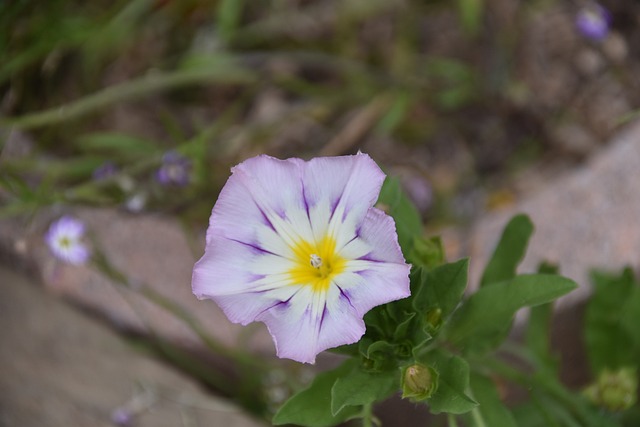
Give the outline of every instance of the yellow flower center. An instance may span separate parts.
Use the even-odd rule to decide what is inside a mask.
[[[346,264],[346,259],[340,256],[336,251],[336,242],[334,238],[328,235],[317,242],[309,242],[302,240],[295,244],[293,248],[296,265],[288,271],[292,285],[304,285],[311,286],[315,292],[323,291],[327,291],[334,277],[344,271]]]
[[[59,238],[58,242],[60,246],[60,247],[65,248],[65,249],[70,247],[72,242],[70,238],[66,236],[64,236]]]

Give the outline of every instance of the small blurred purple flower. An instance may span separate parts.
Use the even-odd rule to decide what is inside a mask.
[[[57,258],[70,264],[79,265],[83,264],[88,260],[90,253],[86,245],[80,241],[85,233],[85,225],[80,221],[68,216],[64,216],[52,224],[46,234],[45,240],[50,249]]]
[[[92,175],[94,180],[99,181],[109,178],[113,176],[117,173],[118,169],[114,163],[110,161],[106,161],[101,165],[94,170]]]
[[[433,202],[433,191],[429,182],[424,178],[418,175],[409,175],[402,180],[404,188],[409,196],[420,212],[426,212],[431,206]]]
[[[580,9],[577,15],[575,23],[578,30],[584,37],[595,41],[599,41],[605,38],[608,34],[611,21],[611,16],[607,9],[596,3],[592,3]]]
[[[190,180],[191,161],[187,158],[174,151],[170,151],[165,153],[162,159],[162,164],[156,174],[156,178],[159,183],[163,185],[171,185],[184,186],[188,184]]]
[[[111,416],[111,420],[114,424],[118,426],[124,427],[131,426],[133,418],[131,412],[125,408],[117,408],[112,412]]]

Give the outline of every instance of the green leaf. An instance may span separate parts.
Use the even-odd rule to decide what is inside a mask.
[[[455,414],[460,414],[468,412],[479,404],[465,393],[469,384],[469,366],[465,360],[457,356],[453,356],[443,353],[433,352],[428,355],[434,359],[430,365],[438,374],[438,382],[437,389],[431,398],[427,400],[431,413],[436,414],[444,412]]]
[[[482,288],[474,294],[455,312],[447,326],[446,335],[451,342],[462,347],[465,351],[472,350],[486,350],[499,344],[495,338],[502,338],[517,310],[526,306],[533,306],[549,302],[575,289],[577,285],[569,279],[560,276],[533,274],[517,276],[513,279]]]
[[[239,61],[237,57],[226,52],[219,51],[212,53],[196,53],[190,54],[184,57],[180,65],[181,71],[192,73],[195,75],[206,75],[210,77],[211,81],[224,83],[225,82],[237,82],[242,81],[249,82],[258,77],[255,71],[244,65]]]
[[[622,425],[626,427],[640,426],[640,405],[636,405],[623,413],[622,416]]]
[[[539,264],[537,272],[541,274],[559,274],[559,266],[556,264],[546,261],[544,261]]]
[[[378,207],[384,210],[394,218],[400,246],[404,254],[408,254],[412,248],[414,237],[422,235],[423,229],[421,217],[414,205],[402,190],[398,179],[388,177],[383,184],[378,200]]]
[[[389,335],[388,333],[389,315],[384,306],[377,306],[365,314],[363,319],[366,326],[366,337],[385,337]]]
[[[395,95],[391,105],[389,108],[387,113],[381,118],[376,127],[376,131],[386,134],[391,134],[404,119],[410,106],[411,106],[412,98],[407,91],[400,91]]]
[[[427,239],[418,236],[414,238],[413,246],[408,254],[407,258],[413,265],[426,267],[426,268],[431,269],[446,263],[445,254],[443,245],[440,237],[434,237]]]
[[[380,372],[369,372],[365,371],[358,365],[350,372],[345,376],[338,378],[331,390],[331,406],[332,414],[336,415],[346,407],[353,406],[367,405],[385,399],[390,396],[395,392],[399,390],[400,384],[400,372],[397,370],[392,370]]]
[[[543,366],[553,372],[557,372],[557,361],[551,352],[550,341],[551,322],[553,311],[553,307],[552,303],[546,303],[531,308],[524,339],[527,347],[531,350],[532,353]]]
[[[414,320],[416,313],[409,313],[405,320],[398,324],[394,336],[394,342],[398,342],[405,338],[409,336],[413,329],[415,325]]]
[[[580,425],[572,416],[567,408],[556,400],[534,389],[531,393],[531,401],[522,404],[517,406],[513,409],[513,414],[519,427],[538,427],[542,426],[555,427],[580,427]]]
[[[489,262],[486,267],[479,286],[484,286],[488,284],[498,283],[516,276],[516,268],[523,258],[525,254],[529,239],[533,232],[533,224],[526,215],[521,214],[512,218],[505,228],[498,244]]]
[[[414,308],[417,312],[427,316],[435,310],[440,310],[440,321],[444,321],[455,309],[458,305],[463,295],[467,285],[468,259],[463,259],[453,263],[445,264],[430,271],[419,268],[412,276],[412,303]]]
[[[625,269],[622,274],[618,276],[595,272],[592,275],[594,292],[587,305],[585,317],[585,342],[592,371],[595,375],[605,368],[615,369],[637,363],[638,356],[633,344],[639,342],[637,323],[640,307],[638,300],[638,288],[635,283],[632,269]]]
[[[376,341],[365,346],[361,347],[361,353],[368,358],[375,357],[376,353],[383,354],[393,354],[393,345],[386,341],[380,341]]]
[[[359,349],[360,353],[365,359],[367,364],[367,368],[373,371],[379,371],[388,370],[394,363],[394,355],[396,348],[396,346],[384,340],[374,341],[367,337],[363,337],[359,343]]]
[[[240,20],[240,19],[244,5],[244,1],[240,0],[222,0],[219,4],[217,11],[217,28],[222,39],[227,41],[232,38]]]
[[[431,57],[426,64],[426,73],[435,83],[437,90],[433,95],[436,105],[446,110],[451,110],[459,108],[470,102],[478,94],[476,73],[468,64],[461,61],[447,58],[437,57]]]
[[[332,353],[350,356],[355,356],[359,354],[358,347],[358,345],[359,344],[356,343],[352,344],[344,345],[333,348],[326,350]]]
[[[551,349],[550,336],[553,311],[553,303],[546,303],[531,308],[527,325],[524,337],[524,342],[538,362],[546,371],[554,375],[557,374],[558,362],[556,357],[552,354]],[[558,274],[558,266],[545,261],[540,264],[538,268],[538,273],[547,274]]]
[[[385,318],[387,318],[390,330],[394,330],[393,336],[397,336],[397,329],[409,319],[416,315],[411,308],[410,300],[409,298],[405,298],[383,305],[385,313]]]
[[[353,369],[355,361],[347,361],[337,368],[317,375],[312,384],[306,389],[296,394],[287,400],[274,416],[273,425],[295,424],[312,427],[323,427],[336,425],[354,416],[359,412],[359,408],[351,406],[343,408],[334,415],[331,409],[332,403],[332,389],[337,380]]]
[[[462,26],[467,33],[472,36],[478,34],[479,29],[482,22],[484,6],[483,4],[483,0],[457,0],[458,6],[459,16]]]
[[[631,338],[630,344],[634,347],[635,353],[635,360],[640,360],[640,328],[638,328],[638,319],[640,319],[640,287],[635,286],[631,294],[627,300],[620,314],[620,320],[621,326]]]
[[[107,153],[124,159],[128,159],[144,157],[146,158],[161,151],[154,142],[133,136],[115,132],[104,132],[100,133],[95,133],[81,136],[76,144],[85,151]]]
[[[490,378],[477,374],[471,374],[471,389],[475,398],[479,404],[479,410],[483,419],[487,426],[514,427],[518,426],[511,412],[501,400],[494,382]]]

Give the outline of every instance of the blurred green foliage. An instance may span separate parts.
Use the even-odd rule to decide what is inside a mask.
[[[6,141],[13,132],[25,132],[34,145],[25,157],[1,159],[4,184],[2,216],[18,214],[53,204],[84,204],[121,205],[143,193],[147,208],[175,211],[197,221],[205,221],[210,208],[200,201],[215,198],[230,164],[259,151],[285,156],[353,153],[363,135],[391,139],[409,146],[438,144],[434,139],[461,135],[472,151],[477,143],[467,119],[472,112],[488,108],[500,115],[503,108],[495,102],[511,85],[509,70],[486,74],[487,62],[474,52],[498,43],[498,37],[486,25],[486,5],[480,0],[442,1],[316,1],[152,0],[78,2],[71,0],[20,0],[0,3],[0,128]],[[193,160],[193,183],[180,193],[155,186],[150,177],[160,165],[161,153],[174,148]],[[106,160],[119,166],[117,175],[104,182],[94,182],[91,172]],[[454,25],[442,36],[429,27],[440,20]],[[447,44],[461,48],[442,51]],[[36,186],[48,188],[42,195]],[[275,93],[275,106],[268,102]]]

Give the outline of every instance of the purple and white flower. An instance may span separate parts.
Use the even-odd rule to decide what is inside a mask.
[[[579,32],[586,38],[596,41],[600,41],[606,37],[610,29],[611,17],[610,13],[602,6],[596,3],[593,3],[580,9],[576,17],[576,26]]]
[[[385,175],[369,156],[360,153],[353,156],[316,158],[307,162],[296,158],[281,160],[264,155],[248,159],[234,168],[213,209],[207,233],[205,255],[195,264],[192,283],[193,292],[199,299],[212,298],[232,322],[245,325],[255,321],[264,322],[274,339],[278,356],[312,364],[317,354],[326,349],[357,342],[365,332],[364,316],[372,307],[409,296],[409,269],[399,247],[393,219],[374,207]]]
[[[126,408],[122,407],[114,410],[111,415],[111,420],[115,425],[125,427],[131,426],[133,422],[133,416],[130,410]]]
[[[63,216],[58,220],[51,224],[47,233],[46,232],[45,240],[50,249],[57,258],[68,263],[76,265],[82,265],[88,260],[90,253],[87,247],[82,241],[85,231],[84,223],[76,219],[69,216]]]
[[[175,151],[168,151],[163,155],[161,167],[158,170],[156,174],[156,178],[159,183],[163,185],[171,185],[184,186],[188,184],[190,180],[191,162],[187,157],[181,155]]]

